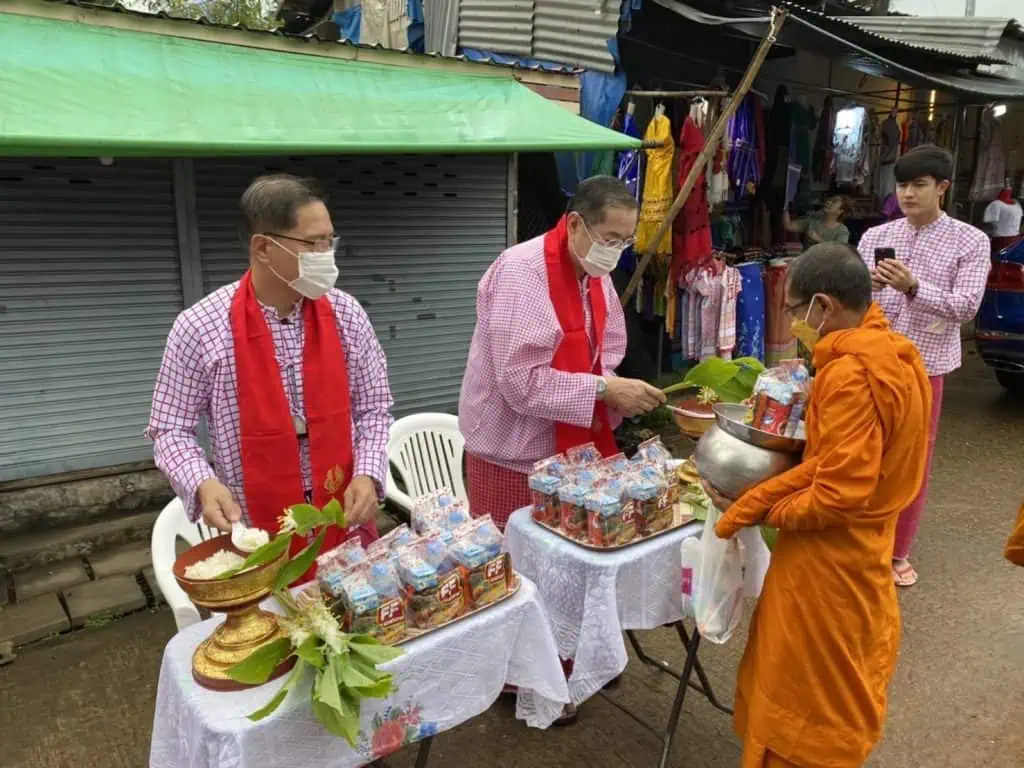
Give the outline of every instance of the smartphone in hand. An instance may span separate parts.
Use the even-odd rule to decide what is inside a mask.
[[[880,247],[875,249],[874,256],[876,268],[882,261],[896,258],[895,249],[891,247]]]

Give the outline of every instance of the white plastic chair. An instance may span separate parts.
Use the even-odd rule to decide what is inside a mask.
[[[151,552],[153,568],[159,589],[173,613],[179,631],[199,622],[201,617],[196,607],[175,580],[172,569],[177,556],[176,541],[179,537],[192,546],[218,534],[203,523],[193,523],[189,521],[182,500],[176,497],[166,505],[159,515],[154,525],[151,540]]]
[[[458,499],[468,503],[462,469],[464,441],[458,427],[458,417],[449,414],[435,413],[424,413],[407,416],[396,421],[390,431],[388,446],[389,459],[408,492],[400,491],[390,467],[386,492],[386,498],[411,513],[413,499],[443,487],[449,487]]]

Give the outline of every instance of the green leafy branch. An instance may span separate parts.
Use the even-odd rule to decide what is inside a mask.
[[[661,390],[667,395],[691,388],[698,388],[712,391],[724,403],[739,403],[751,397],[758,376],[765,370],[765,366],[757,359],[752,357],[744,357],[731,360],[724,360],[720,358],[710,358],[699,363],[687,372],[683,380]]]
[[[401,656],[404,651],[383,645],[369,635],[344,633],[337,618],[322,599],[301,594],[296,599],[287,587],[308,570],[322,547],[327,529],[332,525],[344,526],[344,512],[336,499],[321,508],[306,504],[292,506],[280,519],[279,535],[252,553],[244,563],[229,574],[274,561],[289,549],[293,535],[306,536],[319,529],[315,539],[280,569],[272,591],[286,612],[279,620],[288,635],[257,649],[245,659],[226,671],[233,680],[250,685],[261,685],[267,682],[278,667],[292,656],[296,658],[295,665],[282,687],[265,705],[249,715],[249,720],[260,721],[275,712],[307,670],[313,670],[314,680],[311,689],[312,712],[329,732],[345,739],[354,747],[358,738],[362,698],[386,698],[393,689],[392,674],[379,671],[378,666]]]

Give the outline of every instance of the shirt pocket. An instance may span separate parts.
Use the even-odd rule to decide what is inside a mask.
[[[910,312],[910,326],[913,333],[931,337],[939,337],[943,336],[948,332],[950,325],[949,321],[935,315],[919,309],[912,308]]]

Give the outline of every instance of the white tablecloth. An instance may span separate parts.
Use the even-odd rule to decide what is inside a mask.
[[[394,674],[397,688],[387,700],[363,699],[360,741],[356,749],[328,733],[310,711],[310,674],[296,687],[273,716],[255,723],[245,717],[271,699],[286,678],[242,692],[213,692],[200,687],[191,678],[191,657],[198,644],[209,635],[220,616],[187,628],[172,638],[165,650],[159,679],[149,768],[265,768],[292,764],[304,768],[348,768],[368,764],[385,750],[448,730],[486,711],[498,697],[505,682],[519,686],[523,697],[517,707],[517,716],[531,726],[545,728],[558,716],[569,697],[556,646],[534,584],[524,578],[519,592],[507,601],[405,645],[406,654],[382,667]]]
[[[591,697],[624,671],[628,660],[623,634],[625,629],[653,629],[683,618],[681,543],[686,538],[700,535],[704,523],[694,522],[645,542],[611,552],[597,552],[578,546],[534,522],[529,508],[514,512],[507,525],[506,541],[515,569],[536,583],[553,629],[561,658],[574,659],[574,666],[569,682],[569,692],[573,703],[578,704]],[[520,697],[526,706],[530,705],[531,693]]]

